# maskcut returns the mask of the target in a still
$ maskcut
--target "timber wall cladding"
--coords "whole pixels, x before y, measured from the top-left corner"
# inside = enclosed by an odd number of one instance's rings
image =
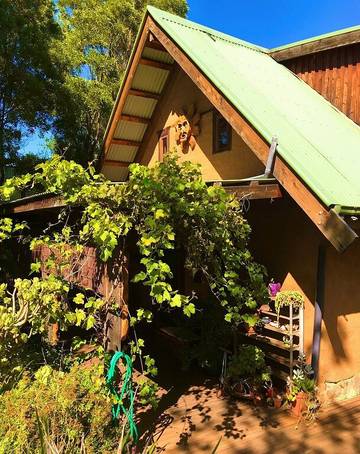
[[[302,56],[287,61],[283,64],[297,75],[360,126],[360,43]]]
[[[76,257],[76,266],[72,263],[61,273],[67,280],[82,287],[93,291],[105,298],[111,297],[119,306],[122,309],[120,317],[109,312],[106,317],[105,336],[105,346],[107,350],[117,350],[128,333],[128,311],[127,307],[128,299],[128,256],[120,251],[116,254],[114,254],[114,258],[105,264],[98,259],[96,249],[97,248],[86,246],[81,256]],[[52,252],[47,246],[41,246],[34,253],[34,259],[38,259],[43,263],[49,258]],[[43,276],[46,274],[43,267],[41,271]],[[71,271],[72,268],[77,271]]]
[[[86,246],[81,256],[77,256],[75,260],[77,264],[69,263],[69,268],[66,268],[61,274],[69,281],[80,286],[93,291],[106,298],[111,296],[120,303],[127,299],[127,259],[125,255],[119,253],[111,260],[105,264],[98,259],[95,247]],[[34,258],[39,259],[42,263],[46,261],[52,253],[48,247],[43,246],[34,251]],[[44,271],[42,267],[42,275]]]

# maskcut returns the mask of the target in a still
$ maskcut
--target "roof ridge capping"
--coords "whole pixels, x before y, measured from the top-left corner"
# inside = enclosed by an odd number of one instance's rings
[[[279,46],[269,49],[270,55],[278,61],[284,60],[291,58],[343,46],[359,43],[360,41],[360,25],[354,25],[356,26],[349,27],[334,31],[297,41]]]
[[[164,20],[176,23],[187,28],[202,32],[208,35],[212,38],[219,39],[235,45],[243,46],[255,51],[267,54],[270,52],[267,48],[260,46],[254,44],[225,33],[216,30],[202,25],[192,21],[173,14],[167,12],[157,8],[153,6],[148,5],[147,10],[153,19],[158,23]]]

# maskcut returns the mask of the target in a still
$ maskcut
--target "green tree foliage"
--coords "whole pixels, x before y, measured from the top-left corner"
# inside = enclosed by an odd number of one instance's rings
[[[182,16],[186,16],[187,8],[186,0],[86,0],[61,0],[54,2],[47,0],[0,0],[0,112],[0,184],[4,180],[4,166],[16,166],[15,175],[25,168],[29,160],[16,158],[24,137],[36,131],[52,131],[54,138],[50,148],[82,163],[93,160],[100,148],[107,121],[122,79],[139,26],[148,3]]]
[[[196,312],[196,297],[182,294],[172,286],[173,273],[166,259],[166,252],[181,248],[185,253],[187,269],[193,272],[200,272],[205,276],[214,295],[223,309],[225,321],[236,325],[247,319],[267,294],[264,284],[264,269],[254,261],[247,245],[251,229],[243,216],[238,201],[221,187],[208,187],[202,179],[199,167],[189,162],[179,165],[176,155],[169,154],[164,161],[151,168],[133,164],[130,169],[130,178],[127,184],[114,185],[102,176],[95,174],[92,167],[85,169],[75,162],[63,160],[58,156],[38,166],[35,174],[9,180],[0,189],[0,196],[4,201],[15,197],[19,187],[37,187],[48,192],[62,196],[68,208],[82,206],[81,223],[69,224],[69,216],[60,217],[56,229],[33,239],[30,247],[34,252],[40,247],[45,247],[52,252],[45,262],[32,264],[32,272],[38,272],[41,266],[47,278],[17,279],[11,289],[5,284],[0,299],[2,319],[0,329],[2,337],[11,339],[3,344],[3,348],[11,350],[13,342],[26,341],[29,333],[22,335],[22,326],[30,324],[31,333],[43,333],[47,324],[57,322],[63,331],[72,325],[91,329],[95,326],[97,313],[107,306],[104,301],[88,297],[86,304],[84,295],[80,294],[73,300],[74,306],[69,306],[68,299],[70,276],[74,275],[85,245],[96,245],[101,259],[105,262],[110,259],[119,246],[124,246],[131,232],[135,232],[143,269],[134,278],[135,282],[141,282],[149,288],[152,301],[156,306],[182,310],[189,318]],[[12,234],[25,228],[3,218],[2,225],[4,242]],[[132,324],[142,320],[151,321],[152,313],[145,305],[132,314]]]
[[[187,12],[187,0],[103,0],[58,0],[58,19],[61,26],[63,35],[58,52],[67,67],[64,84],[61,89],[55,124],[56,130],[56,151],[65,151],[65,156],[82,163],[90,162],[99,151],[107,122],[125,70],[136,35],[148,3],[184,17]]]
[[[25,153],[27,154],[22,154],[15,157],[5,168],[5,178],[9,178],[15,176],[23,175],[27,173],[32,173],[37,165],[46,160],[46,157],[41,155],[40,153]]]
[[[20,146],[23,136],[37,129],[45,129],[51,122],[51,114],[54,108],[57,89],[61,81],[61,67],[54,52],[54,43],[59,37],[60,29],[54,18],[53,2],[46,0],[0,0],[0,151],[0,183],[4,177],[4,166],[9,163],[13,164]]]

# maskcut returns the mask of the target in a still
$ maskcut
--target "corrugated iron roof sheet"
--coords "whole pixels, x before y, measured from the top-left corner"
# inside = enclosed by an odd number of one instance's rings
[[[149,98],[144,98],[131,95],[127,97],[122,113],[129,115],[138,116],[150,119],[156,106],[157,100]]]
[[[171,64],[174,62],[173,58],[166,52],[151,48],[147,47],[145,47],[142,54],[143,57],[147,58],[161,62]]]
[[[159,94],[162,90],[169,74],[169,71],[161,69],[143,65],[139,65],[134,76],[132,84],[132,88],[151,92]]]
[[[106,156],[106,159],[113,160],[129,162],[132,162],[134,159],[138,148],[134,146],[127,146],[123,145],[111,144],[109,148],[108,152]]]
[[[105,177],[114,182],[119,182],[124,181],[127,179],[128,173],[128,168],[119,167],[113,166],[108,166],[105,164],[102,168],[102,173]]]
[[[282,50],[288,49],[292,47],[298,46],[316,41],[323,40],[333,37],[337,36],[346,35],[353,32],[358,31],[360,30],[360,25],[350,27],[332,32],[301,40],[283,45],[270,49],[270,52],[276,52]]]
[[[122,120],[118,122],[114,135],[114,138],[119,138],[128,140],[141,141],[145,132],[147,125],[142,123],[138,123]]]
[[[266,50],[149,6],[148,11],[154,20],[189,57],[217,88],[270,144],[272,136],[278,136],[278,153],[328,207],[340,205],[343,212],[360,211],[360,128],[288,69],[271,58]]]

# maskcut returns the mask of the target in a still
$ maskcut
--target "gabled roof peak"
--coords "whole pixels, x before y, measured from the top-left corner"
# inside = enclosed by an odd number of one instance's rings
[[[273,174],[288,192],[307,213],[316,225],[339,250],[343,250],[357,236],[338,215],[360,214],[360,185],[359,172],[360,128],[319,94],[284,66],[276,61],[267,50],[222,33],[160,10],[150,7],[143,21],[130,62],[111,117],[105,138],[105,164],[124,170],[121,180],[126,177],[129,161],[140,160],[148,135],[143,124],[149,123],[155,109],[161,101],[160,97],[168,77],[172,75],[176,62],[215,106],[264,164],[267,160],[271,141],[275,135],[278,139]],[[138,138],[129,140],[128,134],[123,135],[123,123],[130,119],[138,123]],[[161,83],[150,87],[149,68],[161,73]],[[134,112],[133,105],[137,96],[141,99],[142,110]],[[149,47],[159,46],[161,56],[149,55]],[[125,147],[127,152],[114,148]],[[151,102],[151,110],[148,104],[149,98]]]
[[[164,11],[152,6],[148,6],[147,9],[148,11],[155,21],[162,20],[174,23],[188,29],[191,29],[198,32],[202,32],[209,36],[212,39],[217,40],[221,40],[234,45],[243,46],[253,50],[268,54],[269,50],[265,48],[240,39],[231,35],[227,34],[180,17]]]

